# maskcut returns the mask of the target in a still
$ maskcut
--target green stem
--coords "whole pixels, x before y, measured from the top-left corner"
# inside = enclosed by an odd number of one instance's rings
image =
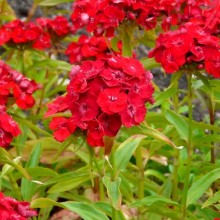
[[[172,178],[173,178],[173,182],[172,195],[172,199],[175,201],[179,200],[178,199],[178,175],[179,163],[179,159],[180,151],[178,149],[174,149],[174,166]]]
[[[212,100],[210,100],[210,110],[209,108],[210,123],[212,125],[214,125],[215,121],[215,115],[214,104]],[[211,149],[211,163],[215,164],[215,153],[214,144],[212,141],[213,147]],[[211,130],[211,134],[214,134],[213,130],[212,132]]]
[[[187,195],[190,183],[190,175],[192,159],[193,152],[192,135],[192,122],[193,118],[192,113],[193,109],[192,108],[192,74],[190,73],[187,74],[188,84],[188,119],[189,117],[188,124],[188,133],[187,152],[187,165],[185,178],[183,194],[182,199],[182,218],[183,220],[186,218],[187,206]]]
[[[13,175],[11,174],[13,173],[9,173],[8,176],[12,186],[14,194],[15,194],[17,200],[22,201],[22,197],[20,191],[20,190],[16,181]]]
[[[114,153],[111,159],[112,170],[111,173],[111,178],[112,182],[116,180],[118,176],[118,174],[115,164],[115,158]],[[112,220],[117,220],[117,210],[115,209],[113,203],[112,205]]]
[[[179,161],[180,151],[178,149],[174,149],[174,164],[172,176],[173,183],[172,194],[172,199],[175,201],[179,200],[178,199],[178,177]],[[178,113],[179,100],[178,96],[178,92],[174,94],[172,98],[173,108],[176,113]],[[172,78],[173,83],[173,87],[178,90],[178,86],[179,78],[181,77],[182,73],[181,72],[177,78],[174,74]]]
[[[209,110],[210,122],[211,125],[214,125],[215,121],[215,104],[212,99],[212,97],[210,97],[210,106]],[[210,151],[211,157],[210,162],[214,164],[215,164],[215,144],[216,143],[212,142],[211,141],[212,147]],[[217,192],[216,191],[216,186],[215,182],[213,182],[212,187],[213,193]],[[214,134],[214,132],[212,129],[210,133],[213,134]]]
[[[143,160],[142,156],[141,147],[139,146],[136,150],[136,162],[137,166],[139,169],[138,187],[138,198],[140,199],[144,198],[144,173]]]
[[[100,201],[104,201],[105,199],[105,188],[103,183],[102,178],[104,175],[104,171],[102,167],[102,170],[100,172],[99,187],[99,191]],[[99,157],[102,161],[104,157],[104,150],[102,147],[99,152]]]
[[[143,160],[142,156],[141,147],[139,146],[136,150],[136,163],[139,170],[138,187],[138,199],[143,199],[144,197],[144,173]],[[138,214],[137,219],[141,219],[141,215],[142,209],[141,206],[138,210]]]

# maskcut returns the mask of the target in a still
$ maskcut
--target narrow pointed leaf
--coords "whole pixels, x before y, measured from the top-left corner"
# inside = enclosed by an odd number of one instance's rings
[[[121,181],[121,178],[118,177],[116,180],[112,181],[109,177],[105,176],[102,179],[102,180],[104,184],[107,189],[108,196],[111,200],[114,207],[114,208],[118,210],[120,208],[121,202],[121,194],[119,189]]]
[[[158,205],[156,206],[161,205],[167,204],[174,205],[178,205],[178,203],[174,201],[173,201],[168,198],[158,195],[152,195],[154,196],[149,196],[135,202],[130,206],[134,207],[151,206],[154,204]]]
[[[188,125],[186,121],[178,114],[170,110],[167,110],[166,115],[167,120],[174,126],[182,139],[187,140],[188,136]]]
[[[134,152],[140,143],[142,139],[146,137],[147,136],[141,135],[135,135],[129,138],[120,145],[116,150],[117,151],[112,151],[111,155],[109,156],[112,157],[113,155],[115,162],[115,168],[119,171],[125,168],[127,165]]]
[[[190,188],[188,192],[187,201],[187,205],[195,203],[206,191],[214,181],[220,178],[220,168],[218,168],[208,173],[200,178],[200,179],[193,183],[193,184]]]

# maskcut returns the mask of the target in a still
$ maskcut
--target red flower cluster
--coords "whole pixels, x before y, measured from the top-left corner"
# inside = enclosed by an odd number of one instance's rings
[[[70,31],[70,27],[68,23],[68,21],[65,17],[61,16],[57,16],[53,19],[47,18],[40,18],[36,19],[37,24],[39,24],[41,28],[43,28],[48,34],[49,32],[50,37],[53,39],[61,38],[66,36]]]
[[[154,28],[157,23],[157,17],[161,15],[167,15],[170,10],[178,5],[180,5],[180,1],[171,1],[157,0],[159,1],[151,0],[135,0],[137,1],[129,0],[99,0],[95,1],[89,0],[76,0],[73,4],[73,12],[71,16],[72,21],[74,26],[73,31],[86,26],[88,32],[93,32],[95,36],[100,36],[104,34],[104,32],[106,36],[113,36],[115,28],[116,28],[124,21],[135,21],[139,25],[143,27],[148,30]]]
[[[32,96],[33,92],[40,88],[38,84],[34,81],[28,79],[20,73],[15,70],[13,70],[6,64],[2,61],[0,61],[0,105],[7,105],[7,102],[13,97],[16,103],[21,109],[25,109],[30,108],[34,105],[35,102]]]
[[[10,143],[13,137],[20,135],[20,130],[16,122],[6,113],[6,109],[7,105],[16,103],[21,109],[25,109],[29,108],[33,106],[35,102],[32,96],[32,94],[35,90],[39,89],[39,85],[38,85],[33,81],[31,81],[25,77],[20,73],[12,69],[2,61],[0,61],[0,147],[7,147]]]
[[[32,47],[38,49],[42,49],[49,48],[51,45],[50,37],[49,34],[44,31],[43,30],[40,26],[32,22],[27,23],[23,22],[22,21],[17,19],[4,25],[0,28],[0,46],[4,44],[6,44],[10,46],[19,45],[25,47]]]
[[[17,124],[6,112],[3,106],[0,105],[0,146],[3,147],[7,147],[10,143],[12,140],[12,138],[18,136],[21,132]]]
[[[78,41],[76,42],[72,42],[67,48],[65,52],[66,55],[69,56],[70,63],[80,63],[80,62],[85,60],[92,59],[100,58],[106,56],[106,54],[110,52],[110,51],[106,42],[106,39],[103,37],[98,37],[92,36],[94,37],[89,37],[85,35],[81,35]]]
[[[27,202],[20,202],[10,197],[5,197],[1,191],[0,193],[0,219],[3,220],[28,220],[30,217],[37,216],[37,212],[35,210],[31,209],[30,208],[30,204]]]
[[[178,30],[172,31],[167,32],[159,35],[156,43],[156,47],[149,53],[149,57],[155,57],[156,61],[160,63],[163,67],[167,73],[172,73],[180,69],[184,65],[196,64],[199,69],[204,67],[207,72],[216,78],[220,78],[219,66],[220,68],[220,53],[219,38],[213,36],[200,27],[191,23],[187,23],[181,26]]]
[[[140,62],[132,58],[126,58],[119,56],[111,56],[113,57],[104,58],[93,61],[85,61],[79,66],[74,66],[70,74],[71,81],[67,88],[67,95],[64,97],[60,97],[51,104],[49,106],[49,110],[47,116],[54,113],[70,110],[73,116],[69,118],[60,117],[54,118],[50,124],[50,128],[55,131],[54,134],[55,138],[59,141],[63,141],[69,136],[78,128],[86,132],[87,136],[87,142],[92,146],[104,146],[103,137],[106,136],[114,137],[117,133],[122,125],[129,127],[140,124],[144,120],[146,113],[145,103],[149,102],[153,103],[152,93],[155,91],[150,81],[152,77],[151,73],[145,70]]]
[[[16,46],[16,48],[19,44],[23,48],[27,48],[31,47],[37,49],[45,49],[51,47],[51,41],[59,39],[67,35],[70,31],[70,27],[66,18],[61,16],[58,16],[53,19],[45,18],[40,18],[36,20],[36,23],[32,22],[24,22],[18,19],[3,25],[0,29],[0,46],[6,44],[9,46]]]

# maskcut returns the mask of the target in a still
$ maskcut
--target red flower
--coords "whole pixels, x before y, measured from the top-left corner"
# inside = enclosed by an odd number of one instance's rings
[[[83,95],[74,103],[70,106],[69,107],[71,111],[73,116],[76,120],[78,119],[82,121],[89,121],[93,119],[97,116],[99,109],[99,107],[96,101],[96,97],[92,95]]]
[[[122,111],[120,113],[122,124],[127,127],[132,127],[132,126],[140,124],[144,119],[146,114],[146,109],[142,99],[141,98],[141,97],[133,93],[133,94],[128,95],[128,102],[126,108]]]
[[[123,93],[120,88],[108,88],[106,89],[105,89],[101,92],[100,93],[98,97],[97,102],[101,108],[103,112],[107,113],[108,114],[112,114],[121,112],[125,107],[127,102],[127,94]]]
[[[10,40],[11,38],[11,32],[6,30],[5,28],[1,28],[0,31],[0,46],[4,44]]]
[[[150,82],[152,76],[149,72],[144,70],[143,66],[137,61],[131,58],[123,58],[120,56],[116,56],[108,57],[107,57],[93,61],[85,61],[80,65],[74,66],[70,76],[70,83],[67,88],[67,95],[63,98],[62,96],[61,103],[65,100],[68,107],[66,110],[71,110],[72,116],[71,115],[73,125],[75,125],[85,133],[87,137],[87,142],[92,146],[104,146],[103,136],[107,136],[114,137],[118,132],[123,122],[124,125],[128,127],[140,124],[144,119],[146,111],[145,104],[147,102],[153,103],[152,94],[154,90],[152,85]],[[62,140],[69,136],[71,132],[68,128],[67,123],[67,119],[62,119],[62,121],[57,120],[50,125],[51,129],[55,130],[54,135],[56,139]],[[58,101],[55,100],[54,105],[50,104],[49,112],[58,112],[57,105]]]
[[[172,51],[166,50],[165,50],[162,57],[161,64],[166,72],[168,73],[172,73],[177,71],[185,62],[186,60],[185,61],[185,56],[180,54],[181,55],[177,54],[174,54],[170,52]]]
[[[84,60],[91,59],[93,60],[94,59],[103,57],[107,55],[110,51],[107,44],[106,39],[103,37],[90,37],[83,35],[82,34],[77,42],[72,42],[67,48],[65,52],[66,55],[69,56],[69,59],[71,63],[78,63]]]
[[[104,134],[107,136],[114,137],[118,132],[121,126],[122,125],[120,116],[117,114],[107,115],[109,114],[103,113],[99,116],[98,120],[101,125],[102,126],[104,130]]]
[[[57,113],[66,111],[68,108],[68,106],[66,102],[66,97],[64,97],[60,96],[56,98],[53,102],[48,104],[48,110],[46,114],[45,113],[45,117],[48,117],[49,116]]]
[[[215,55],[211,58],[209,58],[205,59],[205,70],[214,77],[216,78],[220,78],[220,71],[219,73],[220,65],[220,54],[219,51],[217,56],[217,54]]]
[[[18,27],[14,29],[12,33],[12,38],[15,43],[24,43],[26,42],[25,33],[24,29],[22,27]]]
[[[71,135],[75,130],[77,126],[75,125],[73,120],[71,119],[73,118],[66,119],[68,118],[60,117],[55,117],[57,118],[53,118],[49,126],[51,130],[55,130],[54,135],[55,139],[61,142],[63,141]]]
[[[37,212],[35,210],[31,209],[30,208],[30,204],[27,202],[20,202],[10,197],[5,197],[0,191],[0,219],[5,220],[28,220],[30,217],[37,216]]]

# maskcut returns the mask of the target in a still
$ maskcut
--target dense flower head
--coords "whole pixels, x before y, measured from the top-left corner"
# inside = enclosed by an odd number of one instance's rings
[[[18,136],[21,132],[19,128],[17,123],[5,112],[7,111],[0,110],[0,146],[3,147],[7,147],[10,143],[12,140],[12,138]],[[1,109],[4,106],[0,106]]]
[[[35,81],[31,80],[30,80],[17,71],[12,69],[6,64],[2,61],[0,61],[0,105],[7,105],[9,100],[10,98],[10,102],[13,97],[15,102],[21,109],[25,109],[30,108],[34,105],[35,102],[33,96],[32,97],[33,92],[40,88],[40,87]]]
[[[30,217],[37,216],[37,212],[34,210],[30,208],[30,204],[27,202],[21,201],[23,202],[18,201],[11,197],[4,196],[4,195],[1,191],[0,193],[0,219],[5,220],[28,220]]]
[[[156,61],[159,62],[167,73],[172,73],[178,70],[185,65],[193,65],[200,69],[203,67],[208,73],[216,78],[220,77],[219,69],[220,65],[220,41],[217,37],[212,35],[201,27],[197,25],[191,23],[187,23],[181,26],[180,26],[178,30],[173,31],[169,31],[163,34],[160,34],[156,42],[156,47],[149,53],[149,57],[155,57]]]
[[[100,58],[106,56],[110,51],[107,44],[106,39],[103,37],[96,37],[94,36],[90,37],[85,35],[81,35],[77,42],[73,42],[70,44],[68,46],[65,52],[65,54],[69,57],[70,63],[79,63],[84,60]]]
[[[16,103],[21,109],[25,109],[30,108],[34,105],[35,101],[32,95],[34,91],[35,91],[41,87],[34,81],[27,78],[20,73],[12,69],[6,64],[2,61],[0,61],[0,147],[7,147],[13,139],[11,138],[18,136],[21,132],[17,124],[7,113],[7,107]]]
[[[41,28],[50,35],[51,38],[58,38],[65,37],[68,33],[69,35],[70,30],[70,26],[68,22],[67,18],[66,18],[62,16],[57,16],[54,18],[37,18],[36,21],[37,24],[40,25]]]
[[[137,1],[129,0],[100,0],[96,1],[88,0],[76,0],[73,4],[73,12],[71,18],[73,25],[73,30],[74,32],[83,27],[86,27],[88,32],[93,32],[95,36],[100,36],[104,34],[107,36],[113,36],[115,30],[122,22],[126,21],[133,22],[147,30],[151,29],[155,27],[157,23],[158,17],[173,17],[171,12],[175,10],[174,9],[179,11],[183,2],[184,1],[177,1],[169,0],[171,1],[157,0],[135,0]]]
[[[4,44],[6,44],[9,46],[19,45],[24,48],[27,47],[32,47],[38,49],[45,49],[50,47],[51,46],[51,42],[49,34],[44,31],[43,30],[40,26],[32,22],[30,22],[26,23],[22,21],[17,19],[17,20],[12,21],[1,26],[0,31],[0,46]]]
[[[140,124],[144,119],[147,111],[145,105],[147,102],[152,103],[154,101],[152,96],[154,89],[151,82],[152,76],[150,72],[145,70],[141,63],[136,59],[119,56],[114,55],[114,56],[97,59],[96,61],[85,61],[80,65],[74,66],[70,76],[70,82],[67,88],[67,95],[61,98],[59,96],[54,103],[49,104],[48,116],[52,114],[69,110],[72,115],[70,118],[60,117],[53,118],[50,124],[50,128],[55,131],[54,136],[58,141],[62,141],[71,135],[77,129],[84,131],[87,136],[87,142],[92,146],[104,146],[103,139],[104,136],[114,137],[117,133],[122,125],[129,127]],[[66,103],[68,106],[62,104],[62,108],[58,107],[59,103]]]

